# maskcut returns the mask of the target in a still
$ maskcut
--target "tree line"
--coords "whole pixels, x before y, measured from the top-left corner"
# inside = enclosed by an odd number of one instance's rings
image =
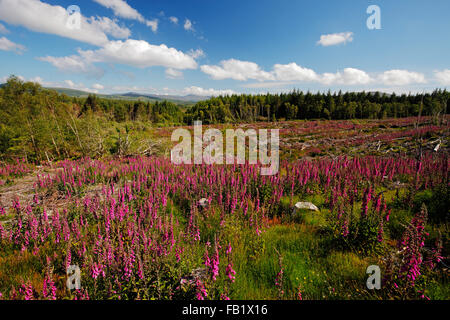
[[[315,93],[294,90],[289,93],[257,95],[238,95],[214,97],[208,100],[199,102],[187,112],[183,122],[190,123],[194,120],[201,120],[207,123],[264,121],[307,119],[379,119],[391,117],[396,118],[423,115],[438,115],[447,113],[450,100],[450,91],[437,89],[431,93],[402,95],[390,94],[383,94],[379,92],[361,92]]]
[[[53,160],[86,156],[96,157],[109,154],[125,155],[130,154],[150,154],[160,151],[161,143],[155,143],[159,140],[154,135],[153,125],[182,125],[184,115],[182,109],[174,103],[166,101],[152,103],[140,101],[114,100],[100,98],[94,95],[90,95],[85,98],[76,98],[61,94],[55,91],[42,88],[39,84],[31,82],[24,82],[13,76],[0,88],[0,160],[7,160],[13,158],[24,158],[29,161]]]
[[[97,157],[109,154],[127,155],[132,154],[143,154],[148,155],[160,152],[166,147],[153,129],[157,126],[191,125],[194,120],[202,120],[205,124],[304,119],[338,119],[404,117],[422,115],[439,115],[448,113],[449,93],[445,90],[436,90],[432,93],[409,95],[402,95],[359,92],[360,93],[305,93],[297,90],[281,94],[220,96],[201,101],[187,108],[169,101],[145,102],[102,98],[92,94],[84,98],[75,98],[43,88],[38,83],[24,82],[12,75],[0,89],[0,160],[22,157],[30,161],[52,160],[85,156]]]

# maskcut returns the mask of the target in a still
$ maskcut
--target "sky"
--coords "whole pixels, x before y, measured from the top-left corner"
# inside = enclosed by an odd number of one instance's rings
[[[36,81],[47,87],[63,87],[104,94],[134,92],[154,94],[187,95],[191,94],[205,96],[239,93],[287,92],[295,88],[304,91],[377,91],[403,93],[428,91],[450,87],[450,18],[450,0],[378,0],[374,1],[354,0],[327,1],[285,0],[103,0],[0,0],[0,82],[4,82],[10,75],[15,75],[26,81]]]

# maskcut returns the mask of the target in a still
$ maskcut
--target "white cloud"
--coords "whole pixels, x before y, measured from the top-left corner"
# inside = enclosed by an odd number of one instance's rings
[[[252,62],[229,59],[220,62],[220,66],[214,65],[202,65],[201,70],[216,80],[231,79],[242,81],[250,79],[261,81],[293,82],[316,82],[324,84],[343,84],[347,85],[362,84],[368,84],[371,80],[369,75],[363,71],[352,68],[345,68],[342,72],[332,73],[326,73],[322,75],[318,75],[314,70],[302,67],[294,63],[284,64],[275,64],[271,72],[267,72],[261,69],[257,64]],[[262,87],[257,85],[252,85],[255,87]]]
[[[186,87],[183,89],[174,89],[166,87],[161,89],[150,87],[126,86],[114,86],[111,88],[115,93],[134,92],[145,94],[165,95],[166,96],[171,95],[175,96],[194,95],[208,97],[208,96],[229,95],[235,94],[236,92],[232,90],[228,89],[215,89],[211,88],[207,89],[200,87],[196,86]]]
[[[361,70],[353,68],[346,68],[341,72],[340,70],[336,73],[324,73],[319,80],[320,83],[327,85],[333,84],[348,85],[362,85],[370,83],[372,80],[370,76],[365,72]]]
[[[61,57],[54,57],[50,56],[42,57],[38,58],[39,60],[47,62],[51,64],[55,67],[61,71],[71,73],[80,73],[96,77],[100,77],[103,76],[104,72],[101,68],[98,68],[94,66],[88,61],[80,56],[76,55]]]
[[[47,85],[48,83],[49,82],[45,82],[42,78],[38,76],[31,78],[26,78],[20,75],[16,75],[17,78],[22,81],[27,82],[34,82],[38,83],[42,85]],[[0,78],[0,83],[5,83],[9,78],[9,76],[5,76],[5,77]]]
[[[200,58],[205,56],[205,54],[202,49],[198,49],[194,50],[192,49],[187,52],[188,55],[195,59]]]
[[[205,73],[211,76],[213,79],[218,80],[228,79],[228,78],[236,80],[243,81],[250,79],[259,80],[257,81],[273,80],[273,75],[269,73],[264,71],[254,62],[242,61],[234,59],[230,59],[228,60],[224,60],[220,62],[220,66],[212,65],[202,65],[201,70]]]
[[[364,85],[376,83],[388,86],[402,86],[417,83],[426,83],[425,76],[420,73],[404,70],[391,70],[372,75],[362,70],[354,68],[346,68],[335,73],[328,73],[318,74],[314,70],[300,66],[295,63],[283,64],[275,64],[270,72],[263,71],[256,63],[232,59],[220,61],[219,65],[202,65],[199,69],[216,80],[231,79],[241,81],[245,81],[250,79],[260,81],[261,83],[252,83],[244,85],[244,87],[251,88],[263,88],[278,87],[299,82],[315,83],[328,86],[333,85],[342,85],[347,86]],[[436,78],[441,80],[441,83],[445,83],[446,79],[450,79],[450,70],[445,70],[442,72],[436,72]]]
[[[318,76],[314,70],[309,69],[299,66],[295,63],[291,63],[285,65],[279,64],[275,64],[273,70],[274,75],[276,79],[283,81],[317,81]]]
[[[103,89],[101,84],[93,84],[91,88],[86,86],[82,83],[75,83],[74,81],[70,80],[59,81],[55,82],[51,81],[47,81],[39,76],[27,78],[20,75],[16,76],[22,81],[27,82],[32,82],[39,83],[41,86],[49,88],[67,88],[84,91],[95,93],[98,93],[98,91]],[[0,83],[6,82],[9,77],[0,78]]]
[[[9,32],[9,30],[2,24],[0,24],[0,33],[3,34],[8,34]]]
[[[87,17],[80,15],[80,28],[72,28],[67,22],[71,16],[65,8],[55,5],[55,6],[36,0],[0,0],[0,19],[12,25],[20,25],[32,31],[56,35],[96,45],[102,45],[108,41],[106,34],[97,24],[92,24]]]
[[[103,90],[105,87],[103,85],[96,83],[92,85],[92,88],[98,90]]]
[[[114,90],[112,91],[118,93],[133,92],[146,93],[148,92],[148,88],[144,88],[136,86],[114,86],[110,89]]]
[[[126,1],[122,0],[93,0],[103,6],[109,9],[113,10],[114,14],[117,16],[128,19],[135,20],[139,21],[139,22],[143,23],[152,28],[153,32],[156,32],[158,27],[158,19],[151,20],[147,20],[135,9],[130,6]]]
[[[183,73],[181,71],[171,68],[167,68],[165,71],[166,77],[170,79],[179,79],[183,78]]]
[[[160,66],[177,69],[197,69],[197,64],[194,58],[174,48],[168,48],[165,44],[157,45],[153,45],[143,40],[137,40],[129,39],[125,41],[118,40],[116,41],[111,41],[101,48],[97,50],[79,51],[81,57],[91,62],[107,62],[124,64],[140,68],[145,68],[155,66]]]
[[[408,85],[412,83],[426,83],[425,76],[421,73],[413,72],[406,70],[400,70],[394,69],[396,70],[391,70],[383,72],[379,77],[379,81],[385,85],[399,86]]]
[[[73,81],[69,80],[64,80],[65,84],[69,87],[71,88],[75,87],[75,85]]]
[[[230,95],[234,94],[236,93],[232,90],[218,90],[210,88],[211,89],[205,89],[200,87],[194,86],[190,86],[192,87],[188,87],[183,90],[183,94],[188,95],[209,96]]]
[[[189,19],[185,19],[184,28],[185,30],[190,31],[194,31],[193,25],[191,21]]]
[[[53,86],[56,87],[65,87],[71,89],[84,91],[94,93],[98,93],[99,91],[97,88],[96,89],[94,84],[92,88],[87,87],[82,83],[76,83],[71,80],[64,80],[63,83],[57,83]]]
[[[92,25],[97,27],[104,32],[116,38],[126,39],[127,38],[131,35],[131,30],[126,27],[122,27],[117,24],[115,20],[112,20],[106,17],[92,17],[88,19]]]
[[[40,84],[44,86],[46,85],[46,83],[41,77],[37,76],[33,78],[31,78],[27,81],[35,82]]]
[[[242,87],[247,88],[275,88],[282,87],[286,86],[291,85],[296,82],[288,81],[273,81],[269,82],[263,82],[251,83],[243,85]]]
[[[122,0],[94,0],[94,2],[96,2],[101,5],[109,9],[113,10],[113,11],[115,15],[123,18],[141,21],[145,21],[142,15],[135,9],[130,6],[126,1]]]
[[[155,32],[157,31],[158,27],[158,20],[156,19],[152,20],[146,20],[145,24],[149,27],[151,27],[152,31]]]
[[[15,43],[11,41],[5,37],[1,37],[0,40],[0,50],[7,51],[12,51],[17,53],[18,54],[22,54],[25,49],[26,48],[22,45]]]
[[[172,16],[170,17],[169,18],[169,19],[172,23],[177,24],[178,24],[178,20],[179,21],[177,17]]]
[[[341,33],[337,33],[324,35],[321,35],[320,40],[316,43],[323,46],[328,46],[337,45],[343,43],[352,42],[353,40],[353,32],[345,32]]]
[[[436,71],[434,72],[436,80],[442,85],[450,85],[450,69],[446,69],[441,71]]]
[[[83,73],[99,77],[103,75],[103,70],[95,66],[95,63],[116,63],[141,68],[145,68],[155,66],[160,66],[177,70],[192,69],[197,69],[197,63],[193,57],[174,48],[168,48],[165,44],[157,45],[153,45],[143,40],[137,40],[129,39],[125,41],[118,40],[109,42],[101,48],[94,50],[78,50],[78,55],[62,57],[54,57],[50,56],[38,58],[42,61],[47,61],[62,71],[78,73]]]

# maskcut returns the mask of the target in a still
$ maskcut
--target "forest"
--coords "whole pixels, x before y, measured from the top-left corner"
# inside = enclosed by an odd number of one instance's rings
[[[201,120],[206,124],[229,123],[233,124],[263,121],[272,122],[287,120],[330,119],[374,119],[397,118],[416,116],[429,116],[438,119],[440,115],[447,114],[450,93],[445,90],[436,90],[432,93],[403,95],[360,92],[314,93],[295,90],[287,94],[238,95],[214,97],[191,106],[181,106],[169,101],[155,102],[116,100],[100,98],[92,94],[85,98],[70,97],[42,87],[36,83],[22,81],[12,75],[0,89],[0,155],[2,160],[21,158],[34,162],[73,158],[79,158],[84,156],[97,157],[109,154],[118,155],[149,155],[161,153],[164,146],[155,133],[153,128],[170,126],[191,125],[194,120]]]

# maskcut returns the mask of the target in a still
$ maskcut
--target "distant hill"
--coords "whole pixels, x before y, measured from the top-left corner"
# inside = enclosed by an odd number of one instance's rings
[[[202,100],[206,100],[210,98],[209,96],[186,95],[187,96],[168,95],[164,95],[150,94],[150,95],[139,93],[130,92],[120,95],[121,96],[125,97],[140,98],[144,98],[154,100],[167,100],[174,101],[193,102],[197,102]]]
[[[61,94],[64,94],[71,97],[87,97],[90,93],[84,91],[66,88],[61,88],[47,87],[46,89],[52,90],[56,91]]]
[[[193,103],[210,98],[210,97],[191,95],[184,96],[147,94],[131,92],[121,94],[95,94],[101,98],[111,99],[126,100],[139,100],[149,102],[163,101],[165,100],[181,104],[188,104]],[[75,97],[82,98],[87,96],[92,93],[84,91],[71,89],[67,88],[45,88],[50,90],[54,90],[61,94],[64,94],[71,97]]]
[[[170,95],[144,94],[145,93],[127,92],[129,93],[117,94],[96,94],[99,98],[111,99],[124,100],[152,102],[161,101],[170,101],[175,103],[180,104],[186,105],[195,103],[199,101],[206,100],[210,98],[209,96],[205,96],[189,95],[184,96]],[[57,91],[58,93],[68,95],[66,96],[81,98],[88,97],[89,94],[95,94],[95,93],[79,90],[67,88],[57,87],[46,87],[45,89]],[[0,88],[6,84],[4,83],[0,84]]]

